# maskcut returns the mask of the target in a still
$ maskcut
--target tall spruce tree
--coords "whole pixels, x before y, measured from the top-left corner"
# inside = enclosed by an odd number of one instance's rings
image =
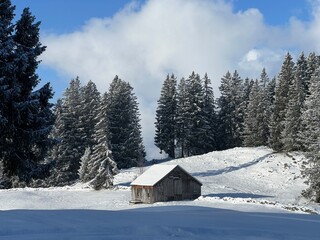
[[[301,118],[302,110],[306,93],[306,78],[307,62],[305,58],[303,52],[297,60],[295,72],[293,82],[289,87],[288,96],[288,101],[289,101],[287,106],[286,113],[284,121],[284,129],[282,133],[281,140],[282,138],[283,147],[285,151],[291,151],[300,150],[302,145],[299,140],[298,132],[300,131],[301,127]]]
[[[144,161],[145,151],[142,139],[138,105],[137,99],[130,84],[122,80],[116,76],[110,86],[107,96],[107,109],[110,149],[112,151],[113,157],[119,168],[127,168],[140,165]]]
[[[273,97],[274,96],[272,92],[274,91],[273,85],[276,82],[272,83],[270,80],[265,68],[263,68],[262,72],[261,72],[259,84],[260,88],[260,95],[261,101],[259,104],[259,111],[261,115],[260,120],[260,124],[259,133],[261,137],[261,141],[260,144],[265,146],[268,145],[269,140],[270,136],[270,117],[272,113]]]
[[[208,121],[205,110],[205,94],[204,87],[201,80],[199,75],[193,72],[185,81],[184,77],[180,82],[178,86],[178,91],[177,126],[177,145],[179,152],[179,156],[183,157],[201,154],[206,152],[208,147],[204,141],[207,140],[206,135],[210,127]],[[209,82],[207,78],[207,86],[209,89]]]
[[[82,146],[81,153],[84,153],[84,149],[88,147],[92,147],[95,143],[93,135],[94,135],[94,128],[97,123],[97,119],[96,117],[98,113],[98,109],[100,105],[100,94],[95,84],[90,80],[86,85],[80,88],[80,103],[81,107],[79,109],[80,113],[79,114],[79,127],[82,132]]]
[[[187,126],[186,105],[187,91],[186,86],[186,82],[184,78],[182,78],[179,83],[178,85],[177,92],[177,108],[176,123],[176,127],[175,132],[177,140],[177,144],[176,142],[178,155],[180,157],[185,157],[185,148],[186,142]]]
[[[219,88],[221,95],[218,100],[219,110],[218,118],[219,126],[219,131],[220,149],[232,148],[233,147],[241,146],[242,142],[242,135],[244,126],[243,126],[245,106],[244,99],[244,94],[242,80],[236,70],[232,76],[229,71],[221,80],[221,84]]]
[[[305,97],[310,94],[309,88],[311,83],[311,79],[315,71],[320,65],[320,57],[318,56],[313,52],[309,54],[307,60],[306,78],[304,82],[305,92]]]
[[[41,164],[47,151],[49,141],[47,137],[53,122],[53,117],[49,101],[53,95],[51,87],[47,84],[35,91],[34,90],[41,81],[36,73],[39,62],[37,59],[45,49],[41,44],[39,40],[39,22],[35,22],[35,17],[32,16],[28,8],[25,9],[14,27],[12,23],[14,15],[14,8],[9,0],[0,3],[0,65],[0,116],[1,134],[0,152],[4,171],[7,176],[17,176],[21,182],[28,182],[33,178],[37,178],[41,177],[43,168]]]
[[[70,184],[78,179],[78,172],[80,165],[80,160],[85,150],[83,144],[83,132],[79,120],[81,117],[81,107],[80,82],[79,78],[71,79],[69,87],[66,90],[62,99],[56,109],[56,119],[51,137],[57,142],[52,151],[49,157],[51,159],[56,163],[49,180],[51,185],[57,185],[61,186]]]
[[[295,66],[291,56],[288,52],[283,62],[281,70],[278,76],[278,84],[276,88],[274,106],[272,117],[270,125],[270,145],[274,150],[279,151],[283,149],[282,135],[284,128],[284,124],[286,112],[288,106],[289,98],[288,99],[289,88],[293,83],[294,80]]]
[[[262,97],[262,91],[259,85],[258,79],[254,84],[250,93],[248,106],[246,110],[245,118],[244,123],[244,145],[249,147],[260,146],[265,144],[264,131],[263,125],[264,121],[264,110],[261,106],[263,102]]]
[[[85,181],[89,181],[89,183],[94,189],[98,190],[102,188],[109,188],[113,186],[113,177],[118,171],[116,163],[113,159],[111,151],[109,149],[109,142],[108,137],[109,133],[108,128],[107,105],[106,103],[107,99],[107,94],[104,94],[103,98],[102,98],[98,113],[96,117],[96,124],[94,130],[94,141],[95,143],[92,147],[92,152],[88,154],[88,158],[84,157],[82,162],[85,167],[85,161],[88,161],[87,165],[82,178]]]
[[[309,160],[309,168],[306,169],[305,172],[309,180],[309,187],[303,194],[319,203],[320,201],[320,148],[319,144],[320,140],[320,83],[320,68],[317,68],[312,77],[310,83],[310,95],[307,96],[305,103],[305,107],[302,116],[302,122],[304,126],[302,134],[304,142],[307,152],[307,156]]]
[[[203,111],[204,117],[205,127],[204,127],[206,130],[203,137],[204,151],[206,153],[212,151],[217,150],[217,119],[215,107],[215,101],[213,89],[211,85],[211,81],[208,77],[206,73],[202,81],[203,81],[204,95]]]
[[[208,129],[208,122],[206,122],[204,110],[204,89],[199,75],[193,72],[186,80],[186,89],[185,110],[185,114],[187,126],[186,130],[185,145],[186,143],[185,149],[187,156],[197,155],[205,153],[205,145],[208,143],[204,143],[206,134],[206,132]]]
[[[158,106],[156,112],[156,118],[155,127],[156,125],[155,145],[159,148],[161,152],[163,151],[168,154],[170,158],[175,158],[175,147],[176,135],[175,137],[176,129],[177,93],[177,83],[176,79],[172,73],[171,77],[168,75],[163,84],[160,97],[158,101]]]

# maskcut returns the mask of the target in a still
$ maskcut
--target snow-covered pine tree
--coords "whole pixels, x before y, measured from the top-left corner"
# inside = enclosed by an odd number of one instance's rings
[[[187,127],[186,105],[187,92],[186,87],[186,82],[184,78],[182,78],[179,83],[177,89],[177,106],[176,125],[175,132],[177,140],[176,144],[177,148],[177,153],[178,157],[184,157],[186,156],[185,149],[185,143]]]
[[[205,153],[205,145],[208,144],[204,142],[205,140],[206,132],[209,128],[209,124],[210,123],[206,122],[204,110],[204,89],[199,75],[193,72],[186,80],[186,86],[185,113],[187,128],[186,127],[185,146],[185,150],[188,156],[197,155]]]
[[[284,121],[284,128],[281,136],[281,140],[283,144],[283,149],[286,151],[292,151],[301,150],[301,143],[299,140],[298,132],[301,130],[301,118],[302,110],[306,93],[305,91],[306,89],[307,62],[305,58],[303,52],[297,60],[296,65],[293,82],[289,87],[288,96],[288,104],[286,109],[286,113]]]
[[[2,163],[4,175],[10,177],[19,174],[20,169],[23,165],[19,157],[13,156],[15,151],[15,145],[14,141],[16,128],[15,127],[15,123],[17,122],[16,115],[16,111],[14,103],[14,99],[19,96],[18,88],[19,88],[14,70],[15,68],[15,60],[16,56],[14,51],[15,45],[13,37],[14,26],[12,23],[14,16],[14,11],[15,7],[12,5],[10,0],[5,0],[0,3],[0,56],[0,129],[0,159]]]
[[[12,34],[14,27],[12,23],[14,16],[14,11],[15,7],[11,5],[11,1],[7,0],[8,1],[1,1],[0,6],[0,52],[0,121],[0,154],[1,178],[0,180],[1,184],[1,188],[9,188],[13,186],[10,180],[11,176],[16,174],[15,171],[16,168],[11,161],[11,158],[9,154],[13,149],[12,140],[12,132],[14,128],[10,126],[9,112],[11,107],[10,101],[10,96],[9,92],[11,91],[9,83],[16,79],[11,79],[13,75],[12,69],[13,63],[13,59],[15,58],[14,53],[12,50],[14,48],[14,44]]]
[[[230,99],[232,83],[231,84],[232,78],[231,73],[228,71],[221,79],[221,84],[219,87],[220,93],[221,95],[218,100],[218,122],[217,120],[218,126],[218,146],[219,150],[221,150],[229,148],[232,137],[231,126],[231,114],[232,110],[230,102],[231,102],[231,99]]]
[[[261,72],[259,84],[260,88],[260,97],[261,101],[259,104],[259,113],[262,115],[258,117],[259,121],[261,121],[259,124],[259,132],[261,139],[261,140],[260,144],[265,146],[269,144],[268,143],[270,135],[270,131],[269,127],[270,123],[270,119],[272,112],[273,96],[274,96],[272,92],[274,91],[273,85],[272,81],[270,81],[267,73],[265,68],[263,68],[262,72]],[[274,79],[274,83],[275,85],[275,81]]]
[[[305,127],[302,133],[304,144],[306,148],[307,152],[307,156],[309,160],[309,168],[306,169],[304,173],[306,174],[309,180],[309,188],[303,192],[303,195],[314,200],[319,203],[320,201],[320,137],[320,68],[317,68],[312,77],[309,85],[310,95],[308,95],[305,102],[305,106],[304,110],[302,114],[302,122]]]
[[[156,129],[155,140],[155,145],[159,148],[161,152],[163,151],[168,154],[168,157],[175,158],[175,147],[176,135],[175,137],[176,129],[175,131],[176,125],[176,119],[177,97],[177,83],[176,79],[172,73],[171,78],[168,74],[163,84],[161,91],[160,97],[158,101],[158,106],[156,112],[156,120],[155,125]]]
[[[106,93],[104,94],[100,105],[98,113],[96,117],[96,122],[94,134],[94,141],[95,143],[92,148],[92,152],[88,153],[88,157],[83,156],[83,165],[86,165],[86,169],[84,169],[82,178],[84,182],[90,181],[88,182],[94,189],[98,190],[102,188],[110,188],[113,184],[113,177],[118,171],[117,166],[108,147],[109,143],[108,136],[109,135],[108,126],[107,106],[106,102],[108,98]]]
[[[310,94],[309,87],[311,83],[311,79],[315,71],[320,65],[320,57],[318,56],[313,52],[308,55],[307,61],[306,78],[304,82],[305,92],[305,97]]]
[[[92,147],[94,144],[93,133],[94,135],[94,128],[97,122],[96,116],[97,116],[100,103],[100,94],[95,84],[90,80],[86,85],[80,88],[80,95],[81,101],[80,106],[79,128],[82,132],[82,136],[83,140],[82,146],[81,153],[88,147]]]
[[[16,175],[20,182],[28,182],[33,178],[43,177],[45,167],[41,164],[44,159],[49,143],[48,136],[51,127],[53,123],[53,116],[51,110],[52,105],[49,102],[53,95],[51,87],[47,84],[35,91],[33,91],[37,86],[40,80],[36,72],[39,62],[37,59],[45,49],[41,44],[39,40],[39,22],[35,22],[35,18],[30,12],[28,8],[24,9],[20,19],[17,22],[14,28],[11,22],[14,15],[13,8],[10,1],[2,1],[0,4],[1,25],[0,30],[1,53],[0,60],[1,89],[0,98],[1,103],[0,108],[2,125],[1,130],[1,151],[4,168],[7,175],[12,176]]]
[[[282,133],[284,129],[284,122],[287,108],[289,100],[288,98],[289,86],[292,85],[294,79],[295,65],[290,54],[288,52],[283,62],[281,70],[278,76],[278,84],[276,88],[274,105],[272,117],[270,125],[270,139],[269,141],[270,145],[274,150],[279,151],[283,149],[283,144],[281,140],[282,138]]]
[[[139,165],[140,163],[144,161],[145,153],[144,147],[141,134],[141,128],[139,116],[139,112],[137,99],[130,84],[122,80],[116,76],[110,86],[107,96],[107,109],[110,149],[112,151],[113,157],[119,168],[127,168]]]
[[[80,160],[84,152],[83,149],[83,133],[80,128],[79,125],[81,103],[80,90],[80,81],[78,77],[75,79],[71,79],[69,87],[65,90],[64,96],[60,102],[60,105],[56,112],[56,119],[52,133],[52,138],[56,140],[57,144],[53,148],[52,152],[49,158],[56,162],[55,167],[50,177],[50,185],[54,185],[61,186],[70,184],[78,179],[78,172],[80,165]]]
[[[219,135],[220,149],[232,148],[233,147],[241,146],[242,143],[243,123],[245,107],[244,98],[244,94],[242,80],[236,70],[232,76],[229,71],[221,80],[221,84],[219,88],[221,95],[218,100],[219,110],[218,118],[219,126]]]
[[[213,89],[211,85],[211,81],[208,77],[207,72],[202,80],[203,82],[204,94],[204,98],[203,111],[205,124],[205,128],[206,130],[203,137],[204,148],[204,152],[206,153],[212,151],[217,150],[217,119],[215,107],[215,101]]]
[[[258,80],[256,80],[251,90],[249,98],[249,102],[246,111],[244,122],[244,137],[243,141],[245,146],[253,147],[256,146],[260,146],[264,144],[263,134],[261,130],[263,129],[261,125],[263,124],[264,115],[264,111],[261,107],[262,99],[261,91]]]

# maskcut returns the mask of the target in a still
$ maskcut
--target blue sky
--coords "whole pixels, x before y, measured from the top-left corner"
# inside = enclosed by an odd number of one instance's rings
[[[221,78],[228,70],[233,71],[237,69],[242,77],[258,78],[263,67],[266,67],[270,77],[276,76],[278,72],[285,54],[290,51],[295,58],[303,51],[307,54],[312,51],[320,52],[320,0],[148,0],[142,1],[110,0],[13,0],[18,18],[24,7],[28,7],[41,23],[41,41],[48,47],[41,57],[42,62],[38,71],[43,83],[50,81],[56,94],[54,100],[61,96],[71,78],[79,76],[83,83],[93,79],[101,92],[106,91],[111,81],[116,74],[132,84],[140,105],[143,134],[149,158],[157,157],[158,150],[153,147],[154,127],[154,114],[162,83],[167,73],[174,73],[178,79],[187,77],[193,70],[202,76],[207,72],[212,82],[217,97]]]
[[[41,35],[56,34],[62,34],[71,33],[80,30],[87,21],[93,18],[102,18],[111,17],[121,10],[132,1],[128,0],[93,0],[89,1],[85,0],[35,0],[11,0],[16,7],[16,14],[18,18],[24,7],[29,7],[38,20],[42,22],[41,27]],[[311,4],[308,0],[248,0],[229,0],[233,5],[233,12],[244,11],[250,8],[257,8],[263,14],[265,23],[274,26],[287,25],[290,17],[296,17],[304,21],[310,20]],[[53,68],[41,65],[39,71],[40,75],[45,82],[48,79],[53,82],[57,97],[61,96],[61,93],[66,86],[69,79],[65,81],[66,76],[62,76]],[[59,79],[58,84],[54,84],[54,78]],[[145,1],[140,0],[138,4],[143,4]]]

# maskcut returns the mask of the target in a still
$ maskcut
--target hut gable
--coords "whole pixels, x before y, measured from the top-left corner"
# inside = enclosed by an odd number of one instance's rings
[[[135,202],[150,203],[162,201],[180,200],[187,199],[195,199],[201,195],[201,189],[202,183],[192,176],[186,171],[178,165],[154,165],[151,167],[131,183],[132,198],[131,202]]]
[[[163,178],[175,168],[179,165],[153,165],[145,172],[137,178],[130,184],[132,185],[151,186],[153,186]]]

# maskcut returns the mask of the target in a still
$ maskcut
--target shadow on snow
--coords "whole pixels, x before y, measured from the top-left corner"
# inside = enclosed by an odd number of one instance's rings
[[[196,177],[201,177],[214,176],[231,172],[235,171],[252,166],[264,160],[274,153],[269,153],[252,161],[236,166],[230,166],[222,169],[214,170],[209,170],[205,172],[201,172],[193,173],[192,175]]]

